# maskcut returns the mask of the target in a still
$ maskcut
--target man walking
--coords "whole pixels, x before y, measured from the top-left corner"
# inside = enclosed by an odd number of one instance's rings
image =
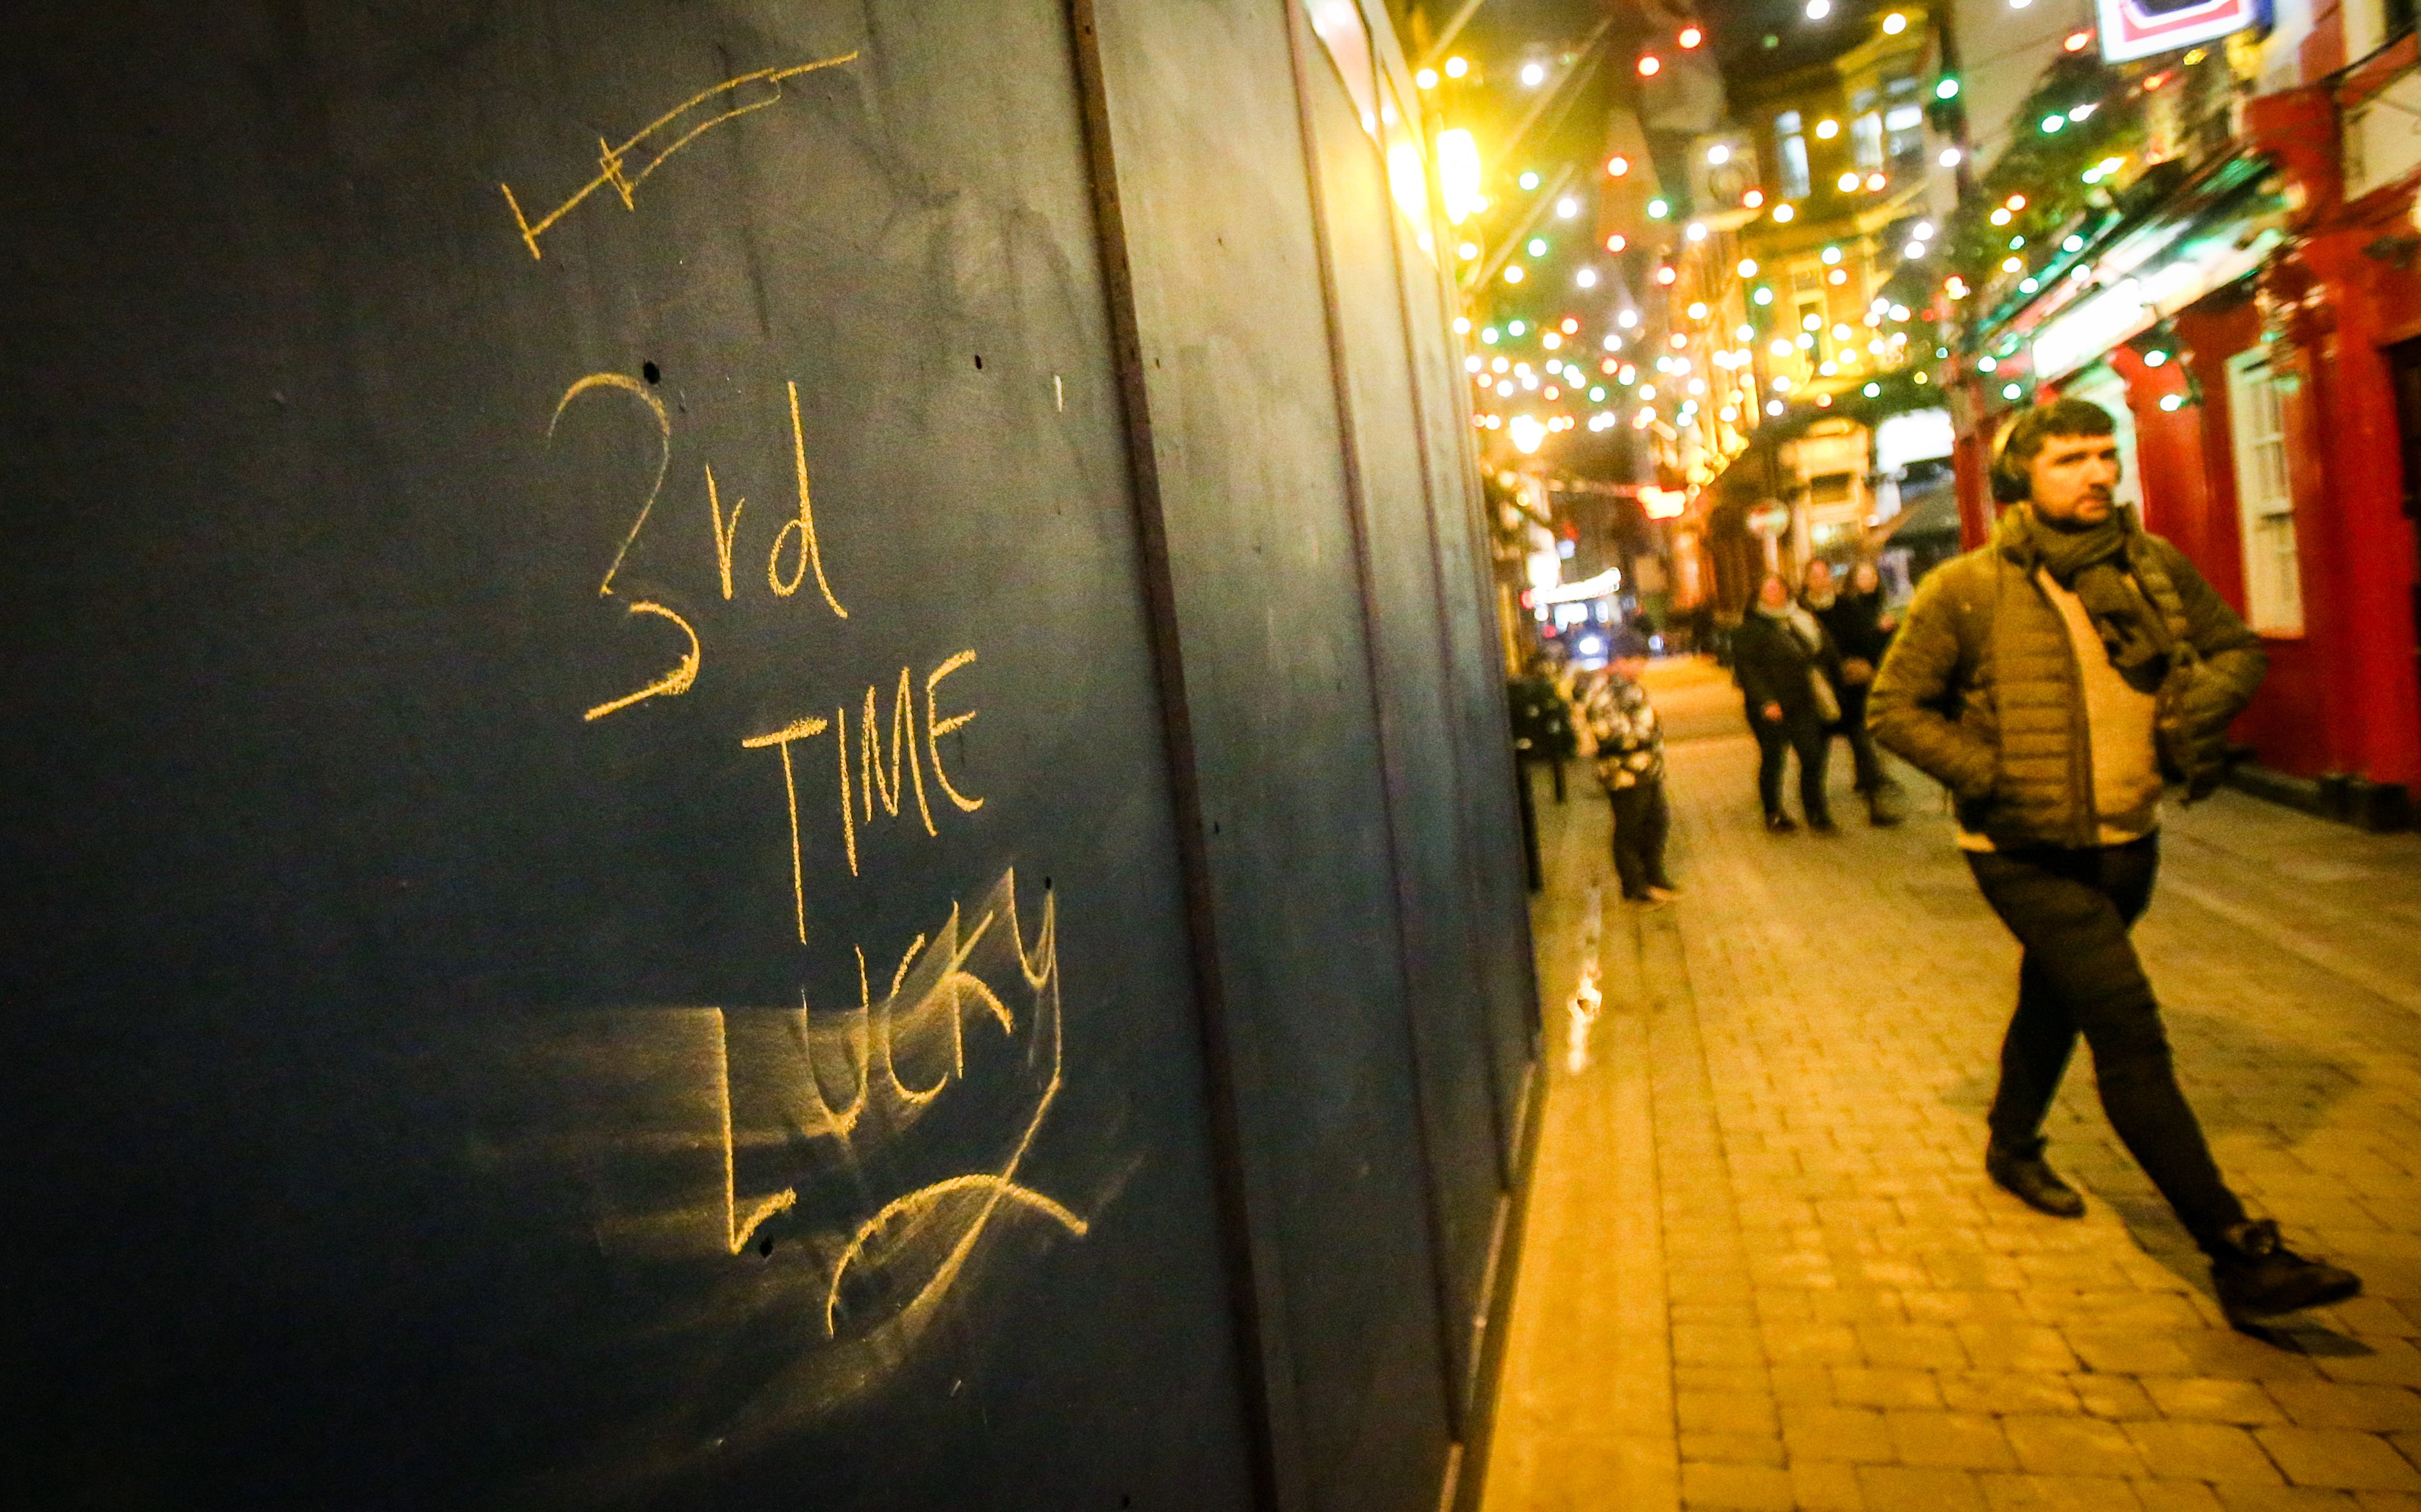
[[[2214,787],[2227,724],[2253,695],[2266,666],[2260,645],[2176,548],[2143,532],[2113,498],[2119,469],[2112,419],[2093,404],[2070,397],[2024,412],[2005,431],[1991,472],[1995,498],[2008,506],[1989,545],[1941,567],[1925,581],[1872,686],[1868,722],[1877,740],[1952,789],[1962,850],[1986,899],[2023,946],[2017,1007],[2006,1036],[1985,1161],[1991,1179],[2038,1209],[2060,1217],[2081,1216],[2085,1202],[2045,1161],[2040,1126],[2080,1033],[2091,1051],[2103,1106],[2119,1137],[2210,1260],[2218,1297],[2232,1318],[2262,1317],[2346,1299],[2361,1289],[2352,1272],[2291,1254],[2270,1221],[2251,1221],[2222,1177],[2178,1083],[2158,1005],[2128,933],[2149,901],[2157,865],[2158,807],[2164,768],[2186,784],[2189,803]]]

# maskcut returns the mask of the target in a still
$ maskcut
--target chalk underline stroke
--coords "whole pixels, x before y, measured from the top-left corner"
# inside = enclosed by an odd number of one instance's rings
[[[599,174],[534,224],[525,216],[509,184],[499,181],[522,237],[535,260],[541,259],[539,238],[559,220],[601,188],[612,185],[628,210],[635,210],[635,190],[664,162],[711,128],[781,101],[781,81],[854,61],[861,52],[852,52],[803,64],[759,70],[716,84],[655,119],[619,146],[609,145],[600,136]],[[652,148],[651,140],[683,123],[685,118],[720,97],[735,98],[750,86],[761,86],[764,92],[695,122],[659,149]],[[624,171],[635,151],[651,151],[634,174]]]

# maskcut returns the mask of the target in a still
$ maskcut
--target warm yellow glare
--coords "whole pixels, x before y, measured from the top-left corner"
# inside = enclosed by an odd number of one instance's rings
[[[1795,217],[1795,208],[1788,203],[1780,203],[1775,206],[1771,213],[1773,220],[1778,223],[1788,223]]]
[[[1738,273],[1740,276],[1744,278],[1757,276],[1759,266],[1754,258],[1743,258],[1738,266]]]
[[[1445,210],[1450,223],[1459,224],[1485,208],[1485,202],[1478,193],[1483,172],[1475,139],[1470,131],[1459,128],[1441,132],[1436,141],[1437,169]]]
[[[1469,63],[1460,55],[1449,57],[1444,65],[1444,71],[1446,77],[1454,79],[1460,79],[1468,73]]]
[[[1440,77],[1435,70],[1424,68],[1416,72],[1415,77],[1416,86],[1423,90],[1434,89],[1439,85]]]
[[[1839,129],[1838,121],[1829,118],[1819,120],[1815,128],[1815,134],[1820,139],[1829,140],[1837,135]]]

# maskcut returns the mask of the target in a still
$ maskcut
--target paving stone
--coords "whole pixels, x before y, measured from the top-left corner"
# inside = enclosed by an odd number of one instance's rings
[[[1964,1471],[1864,1464],[1857,1470],[1868,1512],[1983,1512],[1985,1504],[1975,1475]]]
[[[1947,1370],[1969,1369],[1971,1363],[1956,1331],[1949,1326],[1918,1323],[1901,1324],[1874,1323],[1852,1325],[1866,1363],[1874,1366]]]
[[[1801,1461],[1792,1463],[1790,1473],[1797,1506],[1804,1512],[1865,1512],[1865,1498],[1855,1466],[1842,1462]]]
[[[1673,1326],[1671,1333],[1671,1356],[1676,1364],[1737,1367],[1762,1365],[1767,1360],[1758,1329],[1747,1327],[1692,1324]]]
[[[1769,1374],[1763,1366],[1730,1367],[1688,1365],[1676,1361],[1672,1370],[1672,1380],[1676,1392],[1766,1395],[1771,1390]]]
[[[2398,1339],[2379,1339],[2371,1341],[2371,1353],[2330,1356],[2314,1361],[2319,1372],[2333,1380],[2373,1384],[2389,1384],[2421,1388],[2421,1353],[2408,1341]]]
[[[1685,1468],[1693,1462],[1704,1462],[1784,1467],[1787,1462],[1783,1442],[1777,1434],[1710,1432],[1683,1429],[1678,1436],[1678,1448]]]
[[[2142,1504],[2133,1483],[2120,1478],[2065,1474],[1986,1473],[1977,1477],[1989,1506],[1995,1512],[2141,1512]]]
[[[2421,1473],[2382,1437],[2354,1429],[2273,1426],[2254,1430],[2256,1437],[2290,1481],[2298,1485],[2352,1489],[2421,1491]]]
[[[1834,1395],[1841,1404],[1885,1408],[1938,1408],[1944,1405],[1939,1379],[1933,1371],[1899,1368],[1835,1367],[1832,1372]]]
[[[2059,1331],[2049,1326],[1964,1323],[1955,1326],[1955,1332],[1974,1366],[1981,1370],[2061,1373],[2077,1369],[2078,1362]]]
[[[2023,1324],[2038,1320],[2027,1306],[2028,1295],[2003,1290],[1977,1290],[1930,1289],[1905,1294],[1901,1301],[1910,1321],[1951,1324],[1973,1323]]]
[[[2031,1473],[2108,1476],[2141,1476],[2149,1470],[2134,1442],[2117,1425],[2081,1415],[2017,1414],[2001,1418],[2001,1425],[2021,1466]]]
[[[1953,1410],[2004,1414],[2030,1412],[2054,1413],[2078,1413],[2084,1410],[2070,1378],[2031,1374],[1959,1372],[1938,1374],[1937,1380],[1945,1406]]]
[[[1674,1407],[1679,1427],[1684,1431],[1778,1435],[1780,1423],[1771,1397],[1763,1394],[1675,1391]]]
[[[1989,1415],[1935,1410],[1890,1409],[1885,1414],[1899,1462],[1910,1465],[1978,1470],[2014,1470],[2018,1464],[1998,1421]]]
[[[2189,1375],[2197,1373],[2183,1340],[2191,1335],[2169,1333],[2148,1333],[2095,1328],[2070,1327],[2061,1332],[2073,1353],[2094,1371],[2131,1374]]]
[[[1782,1410],[1784,1440],[1793,1462],[1804,1459],[1859,1462],[1888,1462],[1897,1453],[1882,1411],[1861,1408],[1804,1406],[1786,1403]]]
[[[2319,1379],[2321,1361],[2220,1327],[2191,1333],[2179,1333],[2172,1336],[2196,1368],[2185,1373],[2268,1381]]]
[[[2283,1478],[2247,1430],[2229,1425],[2178,1421],[2130,1422],[2121,1426],[2148,1462],[2164,1474],[2202,1479],[2215,1483],[2279,1483]]]
[[[2210,1378],[2145,1378],[2141,1387],[2163,1414],[2175,1418],[2248,1425],[2282,1422],[2288,1416],[2273,1396],[2256,1382]]]
[[[1772,1395],[1778,1403],[1823,1406],[1832,1404],[1834,1399],[1831,1370],[1821,1365],[1775,1365],[1770,1372]]]
[[[2146,1512],[2224,1512],[2211,1487],[2199,1481],[2155,1478],[2134,1482],[2134,1489]]]
[[[1710,1463],[1684,1463],[1681,1468],[1680,1488],[1683,1505],[1695,1508],[1726,1509],[1730,1512],[1791,1512],[1797,1502],[1788,1472],[1762,1465]]]
[[[2410,1339],[2421,1335],[2421,1321],[2388,1299],[2371,1296],[2356,1298],[2326,1310],[2336,1325],[2356,1335],[2369,1334]],[[2410,1211],[2421,1211],[2421,1191],[2415,1191]]]
[[[2227,1512],[2357,1512],[2358,1504],[2352,1494],[2344,1491],[2286,1485],[2231,1485],[2215,1488]]]
[[[2096,1417],[2116,1420],[2158,1417],[2162,1415],[2137,1379],[2119,1375],[2086,1373],[2067,1377],[2085,1411]]]
[[[1860,1336],[1850,1324],[1823,1322],[1769,1323],[1761,1331],[1764,1349],[1770,1361],[1776,1365],[1855,1364],[1861,1362]]]
[[[2408,1388],[2327,1381],[2272,1382],[2268,1392],[2285,1411],[2285,1415],[2296,1425],[2313,1427],[2335,1427],[2385,1431],[2421,1429],[2421,1394]]]

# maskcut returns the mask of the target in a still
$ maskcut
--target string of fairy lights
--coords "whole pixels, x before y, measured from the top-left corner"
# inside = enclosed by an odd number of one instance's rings
[[[1695,215],[1675,191],[1629,199],[1625,210],[1648,223],[1573,240],[1587,196],[1561,175],[1521,166],[1501,194],[1490,195],[1468,132],[1445,132],[1439,155],[1456,260],[1473,314],[1456,321],[1475,395],[1474,424],[1528,453],[1566,430],[1630,428],[1671,439],[1711,419],[1723,423],[1732,454],[1757,424],[1784,417],[1794,405],[1932,403],[1962,315],[1980,327],[1976,293],[2032,295],[2067,273],[2087,239],[2075,228],[2081,195],[2101,204],[2138,168],[2136,144],[2097,115],[2129,86],[2137,97],[2165,82],[2159,73],[2094,77],[2086,68],[2095,33],[2082,25],[2067,30],[2013,131],[2022,137],[1946,217],[1914,211],[1894,221],[1876,259],[1865,314],[1847,320],[1786,305],[1757,259],[1723,251],[1760,220],[1781,228],[1802,218],[1809,188],[1882,206],[1902,189],[1892,179],[1904,158],[1778,195],[1758,179],[1757,153],[1733,140],[1702,141],[1693,148],[1739,187]],[[1962,82],[1954,71],[1921,78],[1923,118],[1935,134],[1923,169],[1965,169]],[[1632,66],[1640,81],[1658,80],[1710,42],[1706,23],[1684,17],[1634,50]],[[1709,297],[1682,301],[1674,288],[1689,257],[1735,278],[1747,319],[1722,332],[1714,275],[1693,277]],[[2011,187],[2062,133],[2059,152],[2091,159],[2058,165],[2066,182],[2048,193]],[[1473,62],[1457,55],[1414,76],[1424,93],[1486,82]],[[1632,152],[1615,151],[1591,168],[1601,192],[1619,186],[1639,168]],[[1925,23],[1923,10],[1888,10],[1868,21],[1886,39]],[[1524,89],[1550,88],[1558,70],[1534,55],[1515,74]],[[1820,248],[1825,281],[1845,284],[1844,246]],[[1652,287],[1669,293],[1653,323],[1630,295]],[[1474,220],[1483,215],[1507,223],[1492,259]],[[1820,23],[1835,13],[1832,0],[1803,0],[1806,20]],[[1826,117],[1808,128],[1820,142],[1839,136],[1843,123]],[[1796,357],[1805,373],[1758,372]]]
[[[1779,355],[1811,351],[1820,331],[1841,349],[1820,363],[1826,379],[1853,366],[1902,366],[1930,344],[1882,326],[1916,320],[1905,300],[1879,298],[1864,319],[1870,334],[1861,346],[1846,322],[1781,332],[1773,284],[1754,282],[1759,271],[1753,257],[1736,263],[1750,320],[1736,326],[1727,344],[1709,325],[1715,313],[1709,300],[1694,299],[1665,312],[1670,328],[1659,339],[1629,299],[1549,298],[1541,275],[1557,248],[1554,235],[1526,235],[1472,291],[1479,319],[1458,320],[1458,330],[1477,338],[1464,364],[1476,388],[1475,424],[1532,453],[1547,438],[1579,427],[1601,432],[1621,425],[1671,437],[1710,415],[1737,430],[1785,413],[1794,379],[1758,376],[1757,347]],[[1668,242],[1643,270],[1646,279],[1669,293],[1680,276],[1679,255],[1717,252],[1708,242],[1721,235],[1704,216],[1681,217],[1672,193],[1649,194],[1638,209]],[[1688,17],[1635,51],[1632,68],[1643,82],[1668,75],[1674,56],[1700,53],[1710,42],[1705,23]],[[1634,286],[1618,259],[1632,249],[1632,232],[1607,231],[1601,249],[1617,262],[1603,272],[1591,260],[1570,270],[1571,294]],[[1750,180],[1716,214],[1737,210],[1788,226],[1801,214],[1799,206]],[[1470,183],[1446,185],[1448,210],[1458,220],[1494,208],[1472,174]],[[1710,167],[1756,168],[1755,153],[1720,140],[1702,147]],[[1459,56],[1415,77],[1424,90],[1476,74]],[[1834,186],[1840,194],[1882,194],[1890,188],[1888,174],[1873,171]],[[1619,150],[1602,161],[1601,185],[1619,184],[1638,166]],[[1546,179],[1536,168],[1523,168],[1513,179],[1521,195],[1539,195]],[[1899,36],[1913,24],[1906,11],[1890,11],[1878,22],[1885,36]],[[1577,197],[1566,193],[1555,201],[1550,225],[1577,218]],[[1905,251],[1923,256],[1936,227],[1920,220]],[[1846,282],[1840,246],[1821,253],[1832,284]],[[1467,266],[1484,255],[1477,238],[1464,236],[1454,250]],[[1549,71],[1534,59],[1518,75],[1528,88],[1546,84]],[[1938,102],[1957,99],[1959,81],[1945,76],[1929,85]],[[1841,125],[1828,117],[1814,126],[1820,140],[1838,134]],[[1809,0],[1809,19],[1820,22],[1832,13],[1825,0]],[[1601,306],[1602,330],[1587,328],[1590,306]],[[1523,227],[1549,218],[1533,205]],[[1507,195],[1506,212],[1523,208],[1518,195]],[[1539,307],[1554,301],[1576,307],[1556,312]],[[1692,355],[1694,332],[1709,349]],[[1955,165],[1956,147],[1942,161]]]

